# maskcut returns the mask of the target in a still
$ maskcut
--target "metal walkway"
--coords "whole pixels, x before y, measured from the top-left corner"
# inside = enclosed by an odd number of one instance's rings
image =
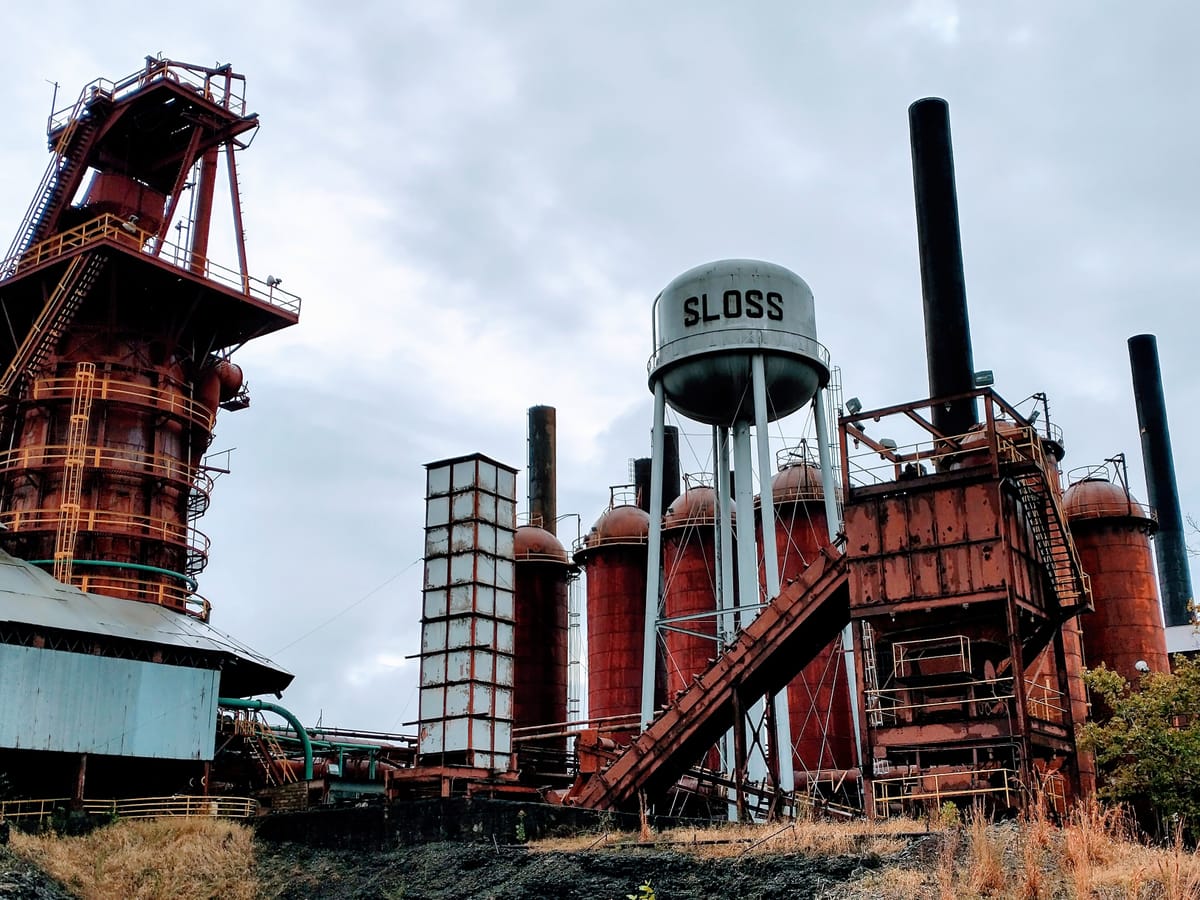
[[[743,631],[729,649],[701,675],[633,743],[606,768],[597,774],[573,797],[574,804],[599,809],[616,809],[634,805],[640,791],[655,795],[666,790],[735,723],[737,710],[749,707],[760,696],[781,691],[849,622],[849,589],[845,557],[828,549]]]

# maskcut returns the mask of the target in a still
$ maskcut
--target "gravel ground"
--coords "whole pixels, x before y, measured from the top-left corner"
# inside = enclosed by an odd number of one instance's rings
[[[731,859],[699,859],[679,853],[640,850],[537,853],[516,849],[457,843],[436,843],[384,851],[317,850],[296,843],[265,844],[259,857],[258,874],[268,898],[301,898],[438,900],[445,898],[512,900],[531,898],[586,898],[590,900],[623,900],[648,880],[658,900],[701,900],[708,898],[806,898],[854,895],[851,884],[885,862],[876,857],[751,856]]]

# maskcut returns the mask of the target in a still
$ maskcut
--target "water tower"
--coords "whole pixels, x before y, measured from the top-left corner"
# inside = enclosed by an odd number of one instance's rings
[[[786,268],[763,261],[733,259],[703,264],[676,277],[656,298],[653,311],[654,351],[648,365],[654,408],[650,524],[641,712],[644,726],[653,718],[654,653],[662,617],[661,550],[663,451],[665,406],[712,428],[717,512],[716,582],[723,634],[731,629],[735,604],[745,608],[739,612],[743,628],[759,607],[758,552],[752,527],[742,529],[734,563],[732,509],[740,522],[755,522],[751,428],[755,435],[759,471],[769,485],[770,455],[767,425],[814,402],[822,470],[829,482],[824,495],[832,505],[835,494],[822,388],[829,382],[829,354],[816,339],[813,294],[804,280]],[[780,587],[774,528],[763,528],[766,599],[777,597]],[[776,702],[776,730],[782,746],[789,739],[786,702]],[[763,522],[775,521],[770,489],[763,491]],[[781,786],[790,791],[790,766],[782,766]]]

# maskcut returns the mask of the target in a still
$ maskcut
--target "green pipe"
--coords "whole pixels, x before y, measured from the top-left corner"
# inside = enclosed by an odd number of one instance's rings
[[[118,568],[125,568],[170,576],[182,581],[189,591],[195,592],[198,587],[198,581],[182,573],[160,567],[150,565],[119,561],[103,560],[83,560],[77,559],[72,561],[72,565]],[[55,560],[28,560],[31,565],[53,565]]]
[[[289,722],[296,730],[304,749],[305,780],[310,782],[313,778],[313,756],[312,745],[307,732],[294,714],[280,705],[257,699],[218,698],[218,705],[235,709],[266,710],[275,712]]]

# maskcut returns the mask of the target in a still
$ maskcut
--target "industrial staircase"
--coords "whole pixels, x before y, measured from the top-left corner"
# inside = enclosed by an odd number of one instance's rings
[[[11,265],[20,254],[44,237],[64,205],[71,201],[86,167],[87,158],[104,119],[108,104],[106,95],[85,93],[80,96],[67,122],[55,143],[54,155],[10,246],[5,258]]]
[[[286,765],[286,756],[274,733],[257,714],[251,712],[243,716],[239,715],[235,720],[235,730],[242,735],[248,755],[262,774],[268,786],[278,786],[297,782],[297,776],[290,766]]]
[[[1019,444],[1000,436],[1000,459],[1013,466],[1012,479],[1023,507],[1038,551],[1054,589],[1063,617],[1068,618],[1092,608],[1090,579],[1083,570],[1074,544],[1066,525],[1066,518],[1056,493],[1048,482],[1046,462],[1037,435],[1031,435],[1030,442]]]
[[[12,397],[19,387],[23,377],[34,374],[40,369],[72,321],[79,306],[96,282],[107,260],[107,256],[100,251],[73,256],[64,273],[0,379],[0,397]]]
[[[787,586],[737,638],[727,652],[722,655],[605,769],[597,773],[570,798],[575,804],[600,809],[615,809],[633,806],[640,791],[655,794],[666,790],[695,763],[696,759],[737,721],[739,709],[747,708],[758,698],[781,690],[838,635],[849,621],[849,590],[846,557],[826,549],[798,580]]]

